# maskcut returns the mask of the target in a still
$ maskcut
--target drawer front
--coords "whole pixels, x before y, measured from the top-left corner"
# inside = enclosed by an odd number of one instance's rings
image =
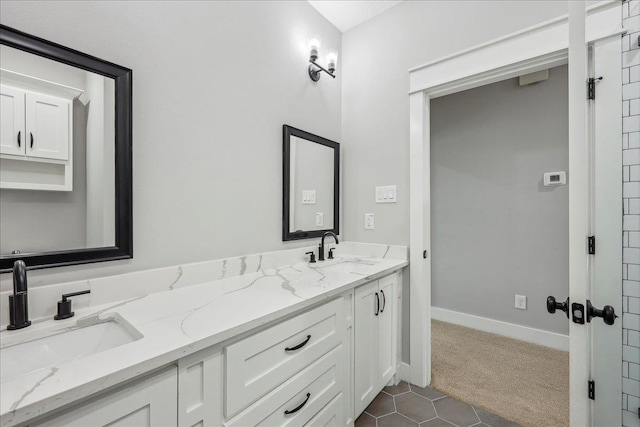
[[[338,345],[343,341],[345,330],[343,299],[342,297],[258,333],[225,348],[226,366],[226,385],[225,416],[229,418],[259,399]]]
[[[326,406],[305,425],[305,427],[342,427],[345,425],[344,418],[345,420],[344,411],[344,394],[340,393]]]
[[[176,367],[172,365],[158,373],[153,374],[130,385],[126,385],[114,391],[102,395],[87,402],[82,403],[58,416],[41,421],[29,423],[29,427],[102,427],[171,427],[176,425],[178,404],[177,399],[177,391],[178,387]]]
[[[344,346],[340,345],[269,394],[225,424],[226,427],[271,426],[301,426],[307,423],[338,395],[342,392],[345,368]]]

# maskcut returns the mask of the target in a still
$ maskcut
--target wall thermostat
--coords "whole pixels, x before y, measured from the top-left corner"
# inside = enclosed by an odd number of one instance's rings
[[[552,172],[544,173],[544,177],[543,180],[544,186],[566,185],[566,171],[560,171],[558,172]]]

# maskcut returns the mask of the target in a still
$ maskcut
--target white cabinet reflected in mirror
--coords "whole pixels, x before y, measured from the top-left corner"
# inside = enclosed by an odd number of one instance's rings
[[[327,230],[339,235],[339,144],[335,142],[284,124],[283,132],[283,241],[319,237]]]
[[[115,187],[114,168],[115,91],[113,79],[3,45],[0,45],[0,193],[0,251],[3,255],[15,252],[28,253],[110,246],[115,244]]]
[[[0,272],[10,271],[15,260],[23,260],[29,269],[33,269],[128,258],[132,258],[132,157],[132,70],[5,26],[0,25]]]

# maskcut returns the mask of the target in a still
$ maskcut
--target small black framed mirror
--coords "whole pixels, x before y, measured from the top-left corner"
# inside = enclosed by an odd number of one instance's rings
[[[339,235],[339,209],[340,147],[338,143],[285,124],[283,128],[283,241],[321,237],[327,230]]]
[[[1,205],[0,272],[10,272],[16,260],[24,260],[28,270],[131,258],[133,254],[132,193],[132,70],[0,24],[0,60],[3,106],[10,106],[13,116],[23,115],[23,121],[4,132],[0,153],[0,189]],[[47,119],[65,132],[54,132],[32,125],[34,114],[49,114]]]

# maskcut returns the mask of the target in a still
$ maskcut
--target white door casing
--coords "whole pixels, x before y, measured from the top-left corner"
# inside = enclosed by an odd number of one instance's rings
[[[569,211],[569,293],[570,305],[576,302],[585,304],[589,296],[589,256],[585,248],[586,237],[590,235],[589,212],[589,196],[587,123],[586,119],[587,103],[585,91],[587,76],[587,48],[585,44],[585,10],[583,2],[569,2],[569,45],[568,50],[569,60],[568,81],[569,103]],[[590,346],[588,328],[574,322],[569,322],[569,367],[570,425],[575,426],[591,426],[588,401],[585,391],[589,378]]]
[[[430,118],[429,109],[430,99],[488,84],[567,63],[569,58],[570,29],[569,16],[563,16],[409,70],[410,86],[409,96],[410,116],[410,311],[411,367],[409,381],[420,386],[430,384],[431,356],[430,352],[431,286],[430,255],[423,259],[423,251],[430,252]],[[571,56],[579,56],[569,71],[570,107],[570,179],[570,293],[573,300],[579,299],[584,304],[589,294],[589,260],[585,249],[589,226],[588,171],[585,85],[586,77],[586,45],[622,34],[620,3],[611,0],[590,6],[585,14],[583,2],[570,2],[572,39],[574,43]],[[591,424],[590,405],[586,395],[586,383],[589,376],[590,326],[570,324],[571,371],[571,424],[584,426]],[[608,360],[620,366],[621,346],[609,349]],[[610,210],[602,213],[608,228],[614,228],[618,218],[608,218],[615,213]],[[609,149],[620,151],[620,144],[609,144]],[[596,318],[593,323],[599,330],[601,320]],[[614,302],[596,302],[596,307]],[[616,406],[618,420],[621,406]],[[617,262],[618,270],[621,263],[621,255]],[[611,375],[612,381],[621,380]],[[578,81],[571,81],[577,75]],[[615,108],[619,108],[619,99]]]

